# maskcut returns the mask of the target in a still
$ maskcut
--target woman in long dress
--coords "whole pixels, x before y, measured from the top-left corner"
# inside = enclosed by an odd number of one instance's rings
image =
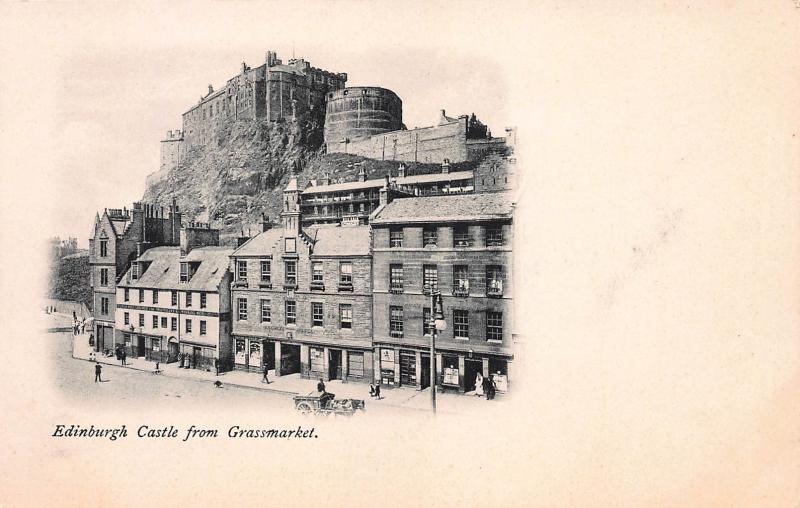
[[[476,374],[475,387],[475,394],[478,396],[482,396],[484,395],[483,384],[483,377],[481,373],[480,372]]]

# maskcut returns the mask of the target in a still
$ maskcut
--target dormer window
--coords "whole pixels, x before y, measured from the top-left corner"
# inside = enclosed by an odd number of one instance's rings
[[[181,262],[180,265],[180,282],[184,282],[184,283],[189,281],[189,267],[188,262]]]
[[[132,280],[136,280],[139,278],[140,274],[140,268],[139,263],[134,263],[132,264],[131,273],[131,278]]]

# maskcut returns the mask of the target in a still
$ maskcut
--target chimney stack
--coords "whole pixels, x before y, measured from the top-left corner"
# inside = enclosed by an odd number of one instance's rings
[[[405,178],[406,176],[406,168],[405,164],[401,162],[398,168],[398,178]]]
[[[359,163],[358,181],[363,182],[365,182],[367,178],[366,171],[364,166],[363,163]]]
[[[442,164],[442,174],[448,174],[450,170],[450,162],[448,158],[444,158]]]
[[[261,221],[262,227],[262,232],[265,232],[271,229],[272,227],[269,216],[266,215],[262,213],[262,223]]]

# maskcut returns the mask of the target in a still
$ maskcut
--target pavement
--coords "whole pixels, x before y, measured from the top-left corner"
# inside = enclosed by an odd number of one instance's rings
[[[238,371],[234,371],[218,374],[199,369],[181,369],[176,361],[170,364],[161,363],[158,377],[190,380],[212,384],[219,380],[225,386],[270,393],[287,397],[298,395],[315,394],[318,380],[301,378],[299,373],[277,377],[270,371],[268,384],[261,381],[261,374]],[[382,387],[380,400],[369,397],[369,385],[360,383],[345,383],[340,380],[325,381],[326,391],[335,394],[337,398],[351,398],[368,400],[370,407],[383,406],[430,412],[430,388],[420,390],[405,387],[393,388]],[[490,404],[502,404],[503,395],[492,401],[471,394],[441,393],[437,392],[437,412],[457,414],[468,414],[479,408],[484,409]],[[115,356],[107,357],[97,354],[96,361],[102,364],[111,365],[132,371],[153,374],[155,370],[155,362],[148,361],[143,358],[126,358],[126,365],[122,366]],[[72,356],[74,360],[90,361],[89,333],[74,335],[69,330],[69,334],[72,338]],[[72,319],[67,315],[52,314],[53,325],[50,329],[63,328],[63,318]]]

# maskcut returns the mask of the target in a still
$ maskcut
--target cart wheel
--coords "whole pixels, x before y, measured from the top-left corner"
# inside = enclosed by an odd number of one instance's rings
[[[312,412],[312,408],[308,403],[304,402],[298,404],[296,408],[301,414],[306,415],[310,414]]]

